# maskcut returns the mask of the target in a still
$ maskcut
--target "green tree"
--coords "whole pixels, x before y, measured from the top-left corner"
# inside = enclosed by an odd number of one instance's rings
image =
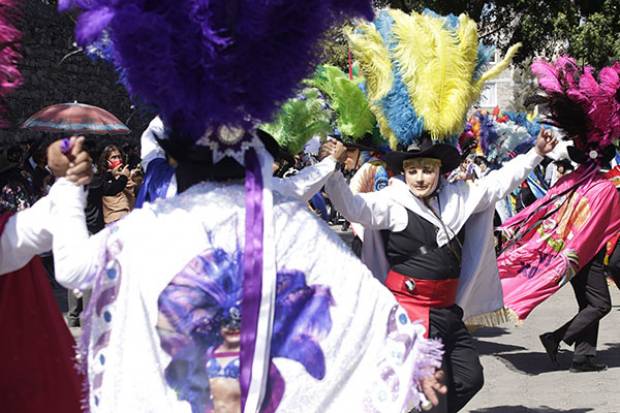
[[[538,89],[536,81],[529,68],[532,62],[533,58],[527,58],[523,63],[522,67],[517,67],[513,73],[513,81],[515,82],[515,86],[513,89],[513,95],[512,102],[507,109],[516,112],[526,112],[532,109],[525,104],[527,99],[535,94]]]
[[[488,43],[494,43],[505,50],[511,45],[517,42],[523,43],[523,47],[515,62],[524,62],[527,58],[541,54],[552,56],[562,53],[567,53],[577,58],[583,64],[591,64],[598,68],[620,59],[620,2],[616,0],[488,0],[379,0],[375,2],[378,7],[387,5],[407,11],[430,8],[441,14],[453,13],[457,14],[465,12],[479,23],[481,38]]]
[[[348,51],[349,53],[348,45],[345,33],[346,27],[338,27],[334,28],[327,33],[323,42],[324,63],[336,66],[346,71],[348,70]]]

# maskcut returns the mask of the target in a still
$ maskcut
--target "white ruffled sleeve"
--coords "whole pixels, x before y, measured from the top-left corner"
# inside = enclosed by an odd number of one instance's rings
[[[302,198],[303,202],[308,202],[314,195],[320,191],[334,171],[337,163],[330,156],[315,165],[311,166],[305,168],[295,175],[287,178],[273,178],[273,189],[283,194],[296,196]]]
[[[326,191],[333,206],[351,223],[358,223],[367,228],[376,229],[389,229],[396,232],[404,230],[408,223],[408,217],[406,209],[392,201],[385,190],[376,192],[354,195],[340,172],[333,174],[328,180],[326,186]]]
[[[44,197],[28,209],[17,213],[8,220],[0,237],[0,275],[15,271],[25,266],[34,256],[48,251],[52,249],[52,239],[49,226],[51,222],[50,211],[50,202],[48,197]]]
[[[477,201],[474,213],[481,212],[494,205],[519,186],[542,160],[544,158],[539,155],[534,147],[527,154],[520,155],[508,162],[501,168],[491,172],[484,177],[476,181],[472,186],[471,193]]]
[[[86,205],[87,193],[83,187],[79,187],[64,179],[60,179],[52,188],[49,195],[52,201],[51,212],[53,222],[51,226],[53,237],[53,249],[56,272],[56,278],[64,287],[83,290],[91,288],[97,271],[100,254],[104,249],[109,229],[105,229],[94,236],[90,236],[87,229],[84,210]]]

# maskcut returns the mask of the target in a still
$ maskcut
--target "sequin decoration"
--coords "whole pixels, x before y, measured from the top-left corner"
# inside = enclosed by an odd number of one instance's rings
[[[242,129],[223,126],[214,131],[209,128],[202,137],[195,143],[199,146],[205,146],[211,149],[213,153],[213,163],[216,164],[226,157],[233,157],[240,165],[245,166],[245,154],[247,150],[261,146],[260,140],[254,132],[248,132]]]

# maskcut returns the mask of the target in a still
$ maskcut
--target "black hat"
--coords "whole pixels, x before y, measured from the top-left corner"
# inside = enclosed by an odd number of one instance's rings
[[[396,151],[388,153],[384,156],[384,160],[390,168],[397,173],[402,173],[404,169],[403,164],[404,160],[419,158],[426,158],[437,159],[441,161],[441,173],[446,173],[450,172],[456,168],[461,164],[461,156],[456,148],[448,144],[433,144],[429,138],[424,138],[419,144],[415,143],[407,148],[407,152],[400,152]]]
[[[343,139],[343,144],[348,148],[354,149],[358,149],[361,151],[377,152],[384,153],[388,151],[387,147],[381,147],[374,135],[371,133],[366,133],[364,137],[360,140],[355,141],[355,140],[348,138]]]

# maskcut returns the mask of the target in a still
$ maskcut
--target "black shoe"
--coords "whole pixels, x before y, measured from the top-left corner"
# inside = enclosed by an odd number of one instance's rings
[[[570,372],[576,373],[583,372],[597,372],[607,370],[608,366],[605,364],[596,362],[593,357],[589,357],[582,361],[573,361],[570,368]]]
[[[539,338],[545,349],[549,357],[553,364],[558,365],[557,356],[559,349],[559,343],[556,339],[553,333],[545,333],[541,335],[540,334]]]
[[[78,319],[72,318],[68,318],[67,321],[68,326],[71,327],[80,327],[80,320]]]

